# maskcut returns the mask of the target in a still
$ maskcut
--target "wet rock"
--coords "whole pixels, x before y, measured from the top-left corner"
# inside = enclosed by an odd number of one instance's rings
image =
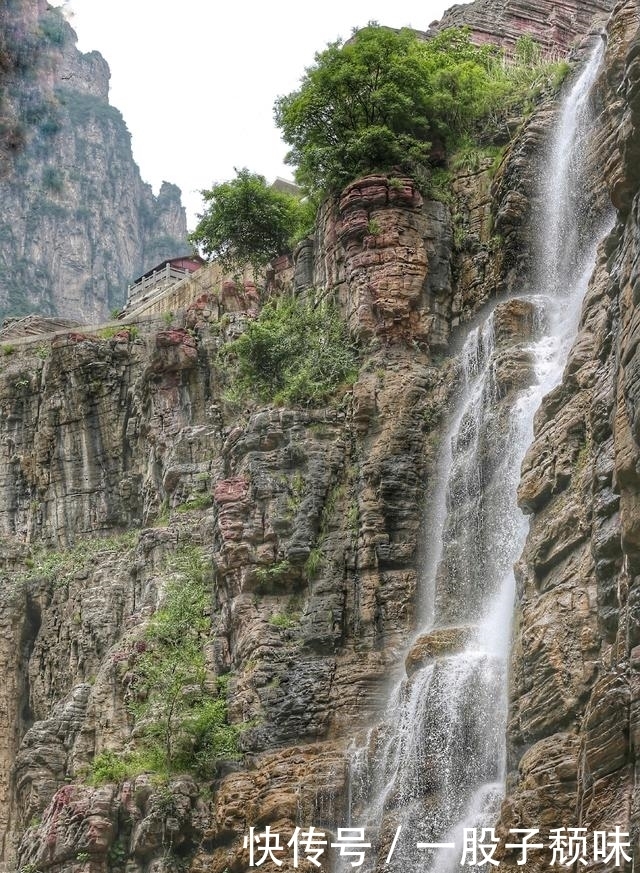
[[[471,626],[440,628],[418,638],[411,648],[405,660],[405,668],[408,676],[412,676],[415,672],[432,663],[439,658],[458,653],[469,639],[475,629]]]

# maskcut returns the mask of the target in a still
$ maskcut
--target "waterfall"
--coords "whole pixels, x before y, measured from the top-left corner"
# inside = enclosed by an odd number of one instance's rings
[[[577,325],[580,307],[595,260],[596,246],[603,233],[584,223],[589,194],[585,189],[585,147],[593,121],[590,94],[602,58],[603,44],[600,38],[562,102],[545,158],[541,163],[540,206],[535,230],[537,267],[529,281],[530,292],[498,303],[484,321],[469,333],[461,354],[461,397],[451,418],[438,463],[437,488],[431,500],[427,530],[432,549],[423,572],[420,616],[423,625],[408,651],[407,674],[392,688],[385,717],[369,734],[367,745],[353,750],[350,769],[350,822],[367,828],[368,838],[378,839],[378,859],[367,858],[367,870],[383,865],[398,828],[402,828],[386,870],[418,869],[438,873],[459,869],[463,828],[494,826],[505,781],[505,742],[507,707],[507,666],[515,588],[513,566],[523,550],[528,525],[515,500],[521,463],[532,438],[534,414],[545,394],[558,383]],[[516,308],[520,329],[505,341],[505,331]],[[418,849],[415,843],[456,843],[453,849]]]

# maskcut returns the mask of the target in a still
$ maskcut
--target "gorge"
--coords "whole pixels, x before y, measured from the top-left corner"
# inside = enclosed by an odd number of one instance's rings
[[[638,276],[640,237],[640,15],[635,2],[542,4],[535,12],[520,0],[491,5],[481,1],[446,14],[507,42],[522,28],[563,50],[575,39],[574,65],[558,94],[544,93],[526,116],[513,121],[500,155],[480,155],[451,171],[451,197],[427,196],[409,176],[373,173],[354,181],[321,207],[313,234],[271,266],[267,294],[315,301],[331,296],[360,348],[357,377],[333,401],[318,406],[269,403],[229,395],[234,373],[224,350],[253,323],[264,300],[253,282],[224,279],[209,265],[145,311],[103,329],[78,327],[0,345],[0,664],[0,825],[3,871],[239,872],[249,869],[245,835],[268,826],[287,842],[296,827],[317,826],[333,841],[338,827],[364,827],[373,846],[362,869],[458,870],[463,828],[495,828],[501,870],[518,871],[519,852],[506,849],[510,829],[580,827],[631,832],[633,866],[639,861],[636,759],[639,646],[637,576],[639,571]],[[172,767],[149,757],[144,735],[154,712],[171,756],[171,720],[152,684],[218,732],[188,728],[198,762]],[[172,686],[162,658],[169,647],[169,663],[191,676]],[[550,869],[547,851],[531,853],[526,870]],[[452,852],[416,848],[417,842],[458,842]],[[572,869],[610,871],[611,863],[593,859]],[[343,869],[328,846],[322,866]],[[403,827],[389,864],[385,863],[399,825]],[[281,851],[282,869],[293,869],[292,856]]]

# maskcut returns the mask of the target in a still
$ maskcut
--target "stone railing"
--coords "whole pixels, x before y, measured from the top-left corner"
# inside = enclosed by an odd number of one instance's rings
[[[164,288],[182,280],[187,276],[191,275],[191,271],[179,269],[168,263],[160,270],[154,270],[150,275],[142,277],[139,281],[128,286],[128,293],[127,297],[128,303],[134,306],[141,302],[146,292],[153,291],[160,288]]]

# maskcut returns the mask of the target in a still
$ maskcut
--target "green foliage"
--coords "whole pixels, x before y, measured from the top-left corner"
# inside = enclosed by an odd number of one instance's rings
[[[256,575],[260,589],[266,592],[272,591],[274,586],[284,580],[291,570],[291,565],[289,561],[285,559],[265,567],[257,568]]]
[[[62,172],[57,168],[52,166],[48,166],[44,168],[42,176],[43,186],[51,191],[55,193],[60,193],[64,187],[64,177]]]
[[[315,547],[310,552],[305,564],[305,570],[308,578],[312,578],[317,575],[324,562],[324,560],[321,549],[319,547]]]
[[[117,754],[112,751],[103,751],[93,759],[87,780],[90,785],[98,786],[107,783],[119,783],[133,774],[126,758]]]
[[[307,237],[313,234],[319,205],[318,199],[310,196],[298,201],[298,219],[296,227],[290,241],[291,248],[295,248],[296,244]]]
[[[526,37],[519,40],[514,60],[508,60],[496,45],[474,46],[466,29],[448,28],[429,40],[420,40],[411,30],[394,31],[371,23],[345,44],[331,43],[306,71],[299,89],[275,102],[275,116],[285,142],[292,146],[286,161],[296,167],[298,181],[310,192],[337,190],[356,177],[372,171],[403,170],[424,187],[428,185],[431,142],[442,144],[449,153],[459,146],[464,137],[490,141],[500,130],[504,136],[504,121],[508,113],[525,109],[529,102],[560,83],[567,65],[544,62],[538,46]]]
[[[299,620],[299,615],[287,613],[277,613],[270,616],[269,623],[273,626],[284,629],[292,628]]]
[[[349,336],[347,326],[334,306],[327,303],[315,306],[292,298],[265,305],[257,319],[249,324],[244,334],[223,349],[224,356],[236,363],[236,388],[241,392],[254,392],[262,401],[289,404],[320,405],[342,384],[353,381],[357,375],[355,350]]]
[[[59,8],[49,7],[39,19],[39,25],[40,31],[44,38],[50,42],[58,46],[63,45],[66,39],[67,30],[67,26],[63,16]]]
[[[355,177],[374,168],[389,168],[397,165],[408,169],[411,162],[424,163],[428,157],[427,94],[415,37],[408,29],[398,32],[372,25],[358,32],[349,43],[334,42],[315,57],[315,64],[307,69],[298,90],[277,100],[275,107],[275,118],[285,140],[292,148],[285,160],[297,167],[297,180],[309,191],[323,191],[339,188]]]
[[[69,580],[73,575],[93,561],[99,555],[105,553],[120,553],[135,546],[138,538],[138,531],[133,530],[107,537],[96,537],[84,539],[69,549],[61,550],[35,549],[28,560],[29,568],[25,573],[18,577],[18,581],[28,581],[41,578],[51,580],[59,584]]]
[[[107,859],[110,870],[111,869],[124,866],[127,860],[128,854],[128,850],[124,840],[125,840],[124,835],[120,835],[111,845],[107,854]]]
[[[204,509],[210,507],[213,501],[211,494],[204,494],[194,495],[190,497],[182,504],[176,507],[178,512],[185,512]]]
[[[244,168],[236,171],[236,178],[201,192],[207,206],[189,240],[207,257],[216,259],[224,270],[241,272],[248,264],[257,272],[275,257],[289,249],[290,241],[301,228],[301,224],[309,224],[308,207],[301,207],[300,201],[295,196],[275,190],[267,185],[265,178]]]
[[[16,346],[10,343],[6,343],[1,348],[3,356],[8,356],[12,355],[15,351]]]
[[[211,622],[208,614],[210,571],[200,548],[182,548],[174,558],[172,568],[176,575],[167,585],[163,605],[152,617],[145,633],[147,648],[135,662],[135,699],[130,704],[130,710],[135,717],[141,744],[141,752],[149,769],[164,772],[188,769],[209,777],[214,772],[219,760],[238,757],[237,728],[227,723],[226,682],[220,682],[216,693],[212,695],[206,688],[206,666],[203,648]]]
[[[485,159],[498,160],[502,156],[504,149],[497,146],[483,146],[476,143],[469,137],[464,137],[454,153],[451,157],[449,164],[452,170],[457,171],[475,172],[480,169],[482,163]]]
[[[139,335],[139,328],[135,325],[125,325],[122,324],[118,325],[111,325],[102,329],[98,332],[98,336],[103,339],[112,339],[117,334],[125,331],[128,335],[129,341],[135,340]]]
[[[518,38],[515,47],[515,57],[517,62],[521,65],[530,66],[539,63],[541,53],[539,45],[534,41],[530,35],[526,34]]]

